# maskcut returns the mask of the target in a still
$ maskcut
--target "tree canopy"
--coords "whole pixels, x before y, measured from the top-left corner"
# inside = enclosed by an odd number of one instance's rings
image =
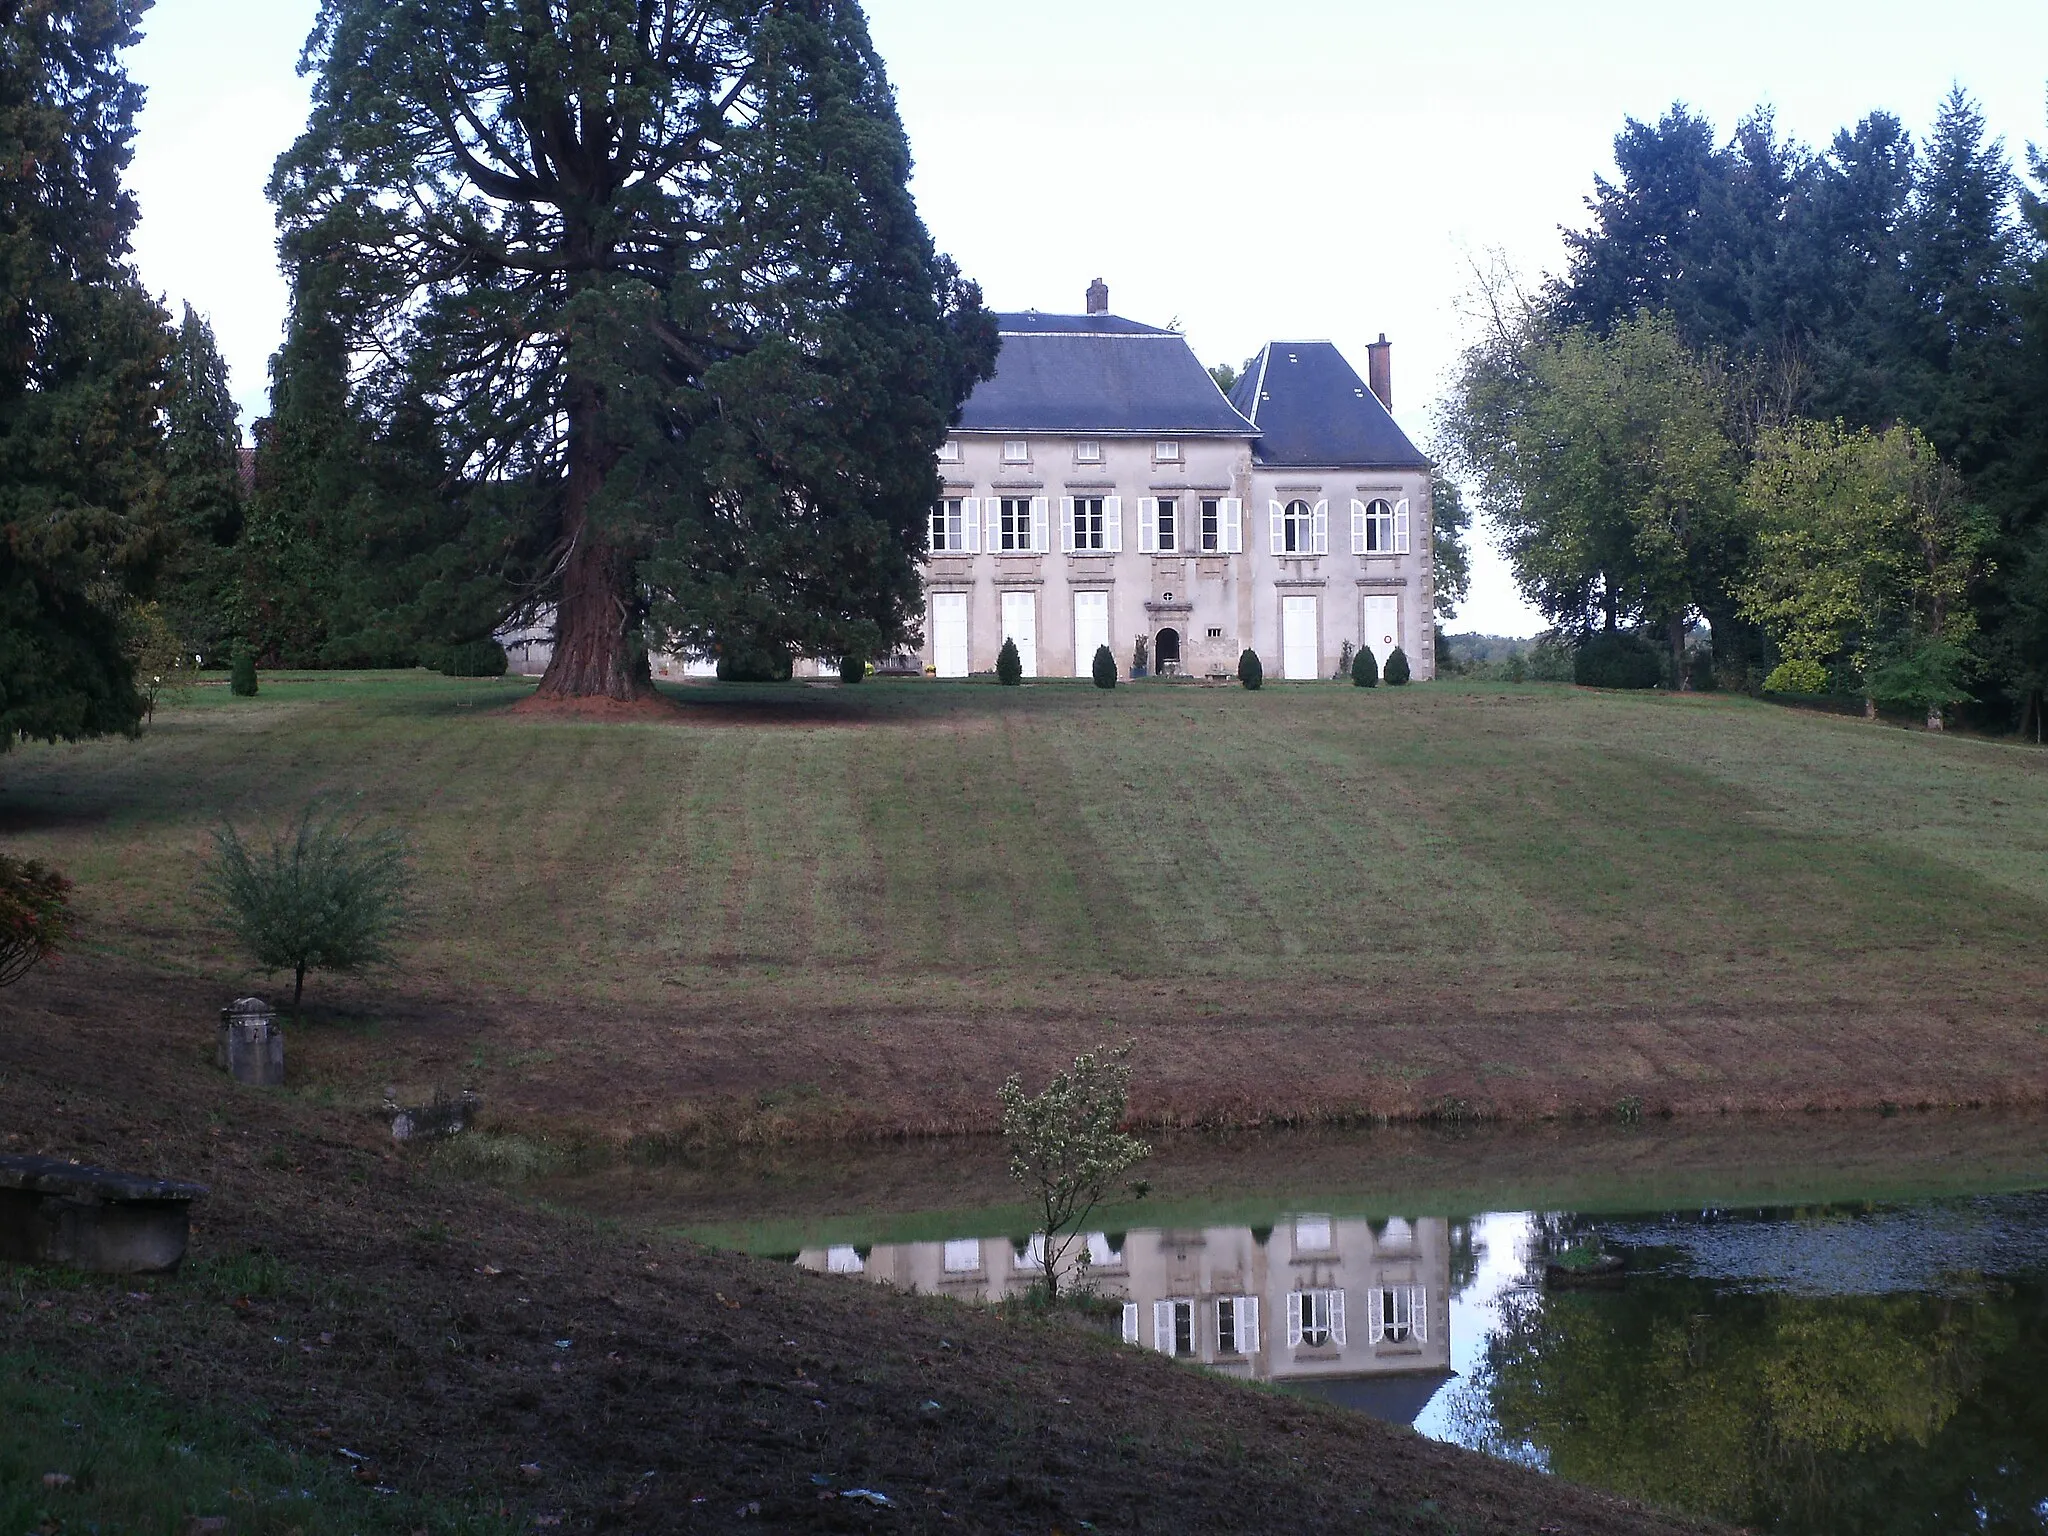
[[[312,122],[273,176],[286,258],[307,324],[331,324],[353,430],[409,466],[439,467],[440,503],[401,500],[415,526],[389,529],[381,551],[478,626],[553,607],[557,641],[542,695],[630,698],[648,689],[647,646],[764,646],[834,657],[874,651],[907,635],[921,610],[916,572],[938,447],[970,387],[991,370],[996,336],[975,288],[934,252],[907,190],[910,158],[881,62],[851,0],[561,0],[325,0],[305,55],[315,80]]]

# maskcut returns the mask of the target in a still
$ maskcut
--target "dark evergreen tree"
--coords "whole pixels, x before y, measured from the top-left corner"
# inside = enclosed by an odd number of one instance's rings
[[[160,421],[169,322],[126,263],[138,208],[122,185],[141,96],[119,63],[147,0],[94,0],[84,4],[0,4],[0,751],[22,736],[56,739],[135,730],[144,711],[122,643],[121,608],[145,589],[162,548],[160,513],[164,468]]]
[[[709,7],[680,0],[563,0],[516,25],[468,0],[325,0],[308,49],[317,80],[312,123],[272,179],[289,259],[330,288],[329,316],[367,365],[347,404],[366,442],[389,442],[405,401],[429,404],[449,471],[442,579],[466,608],[555,609],[556,641],[542,696],[647,694],[649,644],[709,650],[731,633],[802,654],[882,653],[906,638],[922,606],[916,569],[937,484],[933,456],[972,383],[991,372],[996,337],[975,289],[934,253],[907,191],[909,156],[882,66],[853,0]]]
[[[239,415],[210,322],[186,304],[172,349],[164,402],[167,462],[163,516],[170,545],[158,591],[169,623],[185,651],[218,662],[225,659],[233,637],[230,605],[234,568],[233,548],[240,535],[244,516]]]
[[[999,683],[1007,687],[1020,686],[1023,673],[1021,656],[1014,640],[1006,637],[998,655],[996,671]]]

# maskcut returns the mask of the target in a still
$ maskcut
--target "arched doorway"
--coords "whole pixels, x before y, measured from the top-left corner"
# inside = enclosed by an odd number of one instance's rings
[[[1155,668],[1158,675],[1178,675],[1181,669],[1181,646],[1178,631],[1172,628],[1163,628],[1157,632],[1154,643]]]

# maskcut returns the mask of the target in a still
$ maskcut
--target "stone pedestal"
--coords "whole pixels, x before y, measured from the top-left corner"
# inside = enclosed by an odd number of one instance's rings
[[[261,998],[242,998],[222,1010],[219,1044],[219,1063],[239,1082],[256,1086],[282,1086],[284,1082],[284,1039],[273,1010]]]

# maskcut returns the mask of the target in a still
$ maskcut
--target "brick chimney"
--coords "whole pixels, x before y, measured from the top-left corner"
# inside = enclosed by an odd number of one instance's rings
[[[1369,389],[1390,414],[1393,408],[1391,381],[1391,345],[1383,332],[1377,342],[1368,346],[1369,366],[1368,377]]]
[[[1105,282],[1099,276],[1090,284],[1086,296],[1087,311],[1088,315],[1107,314],[1109,306],[1109,291]]]

